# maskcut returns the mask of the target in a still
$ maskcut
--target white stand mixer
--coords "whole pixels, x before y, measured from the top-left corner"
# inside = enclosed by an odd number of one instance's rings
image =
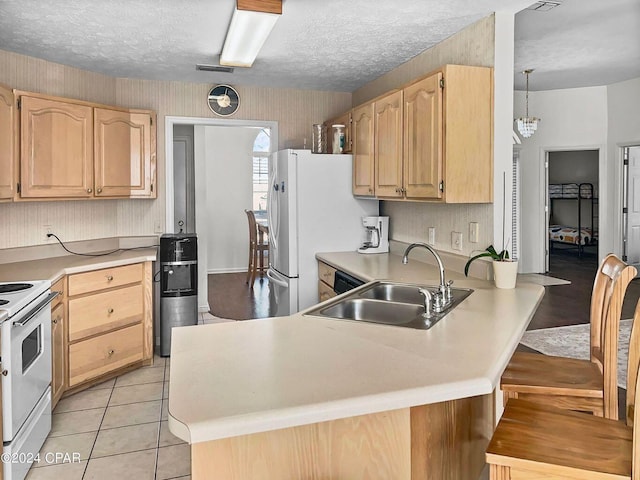
[[[388,234],[389,216],[367,216],[362,218],[362,223],[366,230],[366,239],[362,246],[358,250],[359,253],[369,254],[378,253],[386,253],[389,251]]]

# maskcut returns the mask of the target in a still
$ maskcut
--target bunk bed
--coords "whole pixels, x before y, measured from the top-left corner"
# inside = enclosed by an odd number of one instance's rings
[[[550,224],[548,229],[550,249],[553,250],[554,244],[564,244],[576,248],[579,257],[583,255],[585,246],[596,246],[598,237],[596,221],[597,215],[597,193],[592,183],[568,183],[564,184],[549,184]],[[572,201],[576,204],[575,223],[571,225],[559,224],[554,216],[554,207],[558,201],[567,202]]]

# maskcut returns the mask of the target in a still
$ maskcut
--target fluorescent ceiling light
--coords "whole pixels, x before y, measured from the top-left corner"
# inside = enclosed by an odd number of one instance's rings
[[[219,61],[220,65],[243,67],[251,67],[259,52],[273,28],[280,15],[275,13],[260,12],[251,10],[243,10],[236,8],[234,12]]]

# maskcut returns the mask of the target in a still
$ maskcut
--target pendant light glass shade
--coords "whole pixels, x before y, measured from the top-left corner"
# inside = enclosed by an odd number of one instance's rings
[[[524,138],[528,138],[532,136],[535,132],[538,126],[539,118],[529,116],[528,108],[529,98],[529,75],[533,70],[529,69],[521,72],[526,75],[526,105],[525,116],[519,118],[515,120],[519,132]]]

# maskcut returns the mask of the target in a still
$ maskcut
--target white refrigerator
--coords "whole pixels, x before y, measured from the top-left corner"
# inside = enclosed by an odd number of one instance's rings
[[[270,283],[271,316],[280,316],[293,314],[318,302],[318,275],[315,254],[319,252],[344,251],[355,251],[364,241],[363,216],[379,215],[379,202],[375,200],[357,199],[352,194],[352,155],[313,154],[308,150],[282,150],[271,155],[269,163],[269,184],[268,205],[270,256],[267,275]]]

